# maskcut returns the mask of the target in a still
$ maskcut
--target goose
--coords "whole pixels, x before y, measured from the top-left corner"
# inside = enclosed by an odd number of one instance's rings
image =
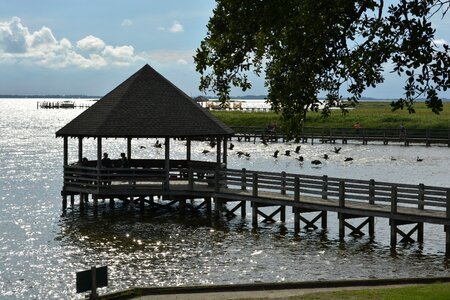
[[[341,147],[337,148],[338,147],[334,147],[334,151],[337,155],[340,151],[341,149]]]
[[[250,157],[250,153],[246,152],[245,151],[244,156],[249,157]]]
[[[390,159],[392,161],[396,161],[397,159],[395,157],[391,156]]]
[[[201,152],[204,154],[206,154],[210,152],[209,150],[205,149]]]
[[[301,148],[300,144],[299,146],[297,146],[294,152],[297,154],[298,154]]]
[[[276,150],[272,156],[276,158],[278,157],[279,150]]]
[[[160,140],[156,140],[156,144],[155,142],[154,147],[159,148],[163,147],[162,146],[162,144],[158,141]]]
[[[329,159],[329,156],[326,154],[324,154],[323,157],[326,161],[327,160]]]
[[[299,158],[295,158],[301,162],[305,161],[304,160],[304,157],[302,156],[297,157]]]
[[[353,158],[349,157],[347,157],[343,160],[346,162],[351,161],[353,161]]]
[[[237,151],[236,153],[239,157],[245,154],[243,151]]]
[[[420,156],[417,156],[416,161],[419,162],[423,161],[423,159],[421,158],[418,157]]]
[[[286,150],[284,155],[286,156],[290,156],[290,150]]]
[[[314,160],[310,162],[312,163],[311,164],[317,165],[321,164],[321,161],[319,160]]]
[[[229,148],[229,150],[233,150],[234,146],[234,144],[232,143],[230,143]]]

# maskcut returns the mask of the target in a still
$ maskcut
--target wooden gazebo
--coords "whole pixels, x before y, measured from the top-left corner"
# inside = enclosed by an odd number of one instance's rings
[[[227,139],[233,135],[233,130],[214,117],[178,88],[148,65],[146,65],[62,128],[56,132],[56,137],[62,137],[64,141],[64,167],[63,206],[66,205],[68,195],[93,196],[94,200],[104,197],[125,196],[155,192],[155,186],[151,182],[160,181],[162,190],[167,189],[176,169],[178,175],[191,176],[189,168],[194,166],[205,171],[227,166]],[[122,138],[127,140],[127,156],[130,162],[130,168],[116,168],[109,170],[102,165],[102,140],[108,138]],[[133,159],[132,140],[138,138],[156,138],[164,140],[165,160],[147,159]],[[191,144],[192,140],[215,140],[217,156],[216,162],[196,161],[191,160]],[[170,141],[173,137],[186,140],[186,160],[173,160],[170,156]],[[95,138],[97,142],[97,160],[83,164],[83,142],[84,138]],[[68,158],[69,138],[78,139],[78,161],[69,163]],[[122,183],[115,185],[114,181]]]

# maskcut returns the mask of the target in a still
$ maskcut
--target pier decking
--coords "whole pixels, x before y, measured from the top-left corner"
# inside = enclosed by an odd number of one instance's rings
[[[160,196],[169,200],[171,205],[177,204],[183,212],[186,208],[186,200],[202,199],[201,207],[205,206],[208,214],[212,212],[212,198],[215,212],[223,211],[232,217],[239,209],[242,217],[246,216],[246,203],[250,202],[252,209],[252,225],[257,228],[259,220],[266,222],[274,222],[277,214],[283,223],[286,218],[286,207],[290,207],[294,215],[294,230],[297,235],[300,231],[300,222],[304,223],[306,228],[317,229],[316,221],[321,220],[321,228],[327,228],[327,212],[337,212],[339,220],[339,237],[344,240],[346,228],[350,229],[351,235],[364,235],[363,229],[367,226],[369,236],[375,235],[375,217],[388,218],[391,226],[391,246],[395,247],[399,235],[404,242],[413,242],[413,233],[417,233],[417,242],[423,242],[423,223],[443,224],[446,231],[446,254],[450,256],[450,219],[450,189],[446,188],[421,185],[399,184],[369,180],[357,180],[324,176],[310,176],[298,174],[259,172],[241,169],[214,168],[215,164],[202,162],[172,161],[168,177],[165,169],[158,167],[163,165],[165,161],[149,160],[133,160],[134,168],[97,169],[93,167],[75,166],[66,166],[64,175],[63,208],[67,207],[67,197],[71,195],[71,201],[74,206],[74,196],[78,194],[79,204],[83,209],[86,201],[91,196],[94,208],[98,205],[98,199],[109,199],[112,206],[115,200],[120,200],[138,204],[142,210],[155,205],[154,196]],[[274,207],[274,212],[269,215],[261,211],[259,207]],[[413,229],[408,232],[402,232],[400,225],[413,224]],[[316,216],[311,220],[306,219],[304,213],[317,212]],[[357,226],[350,223],[348,219],[360,219],[361,223]]]

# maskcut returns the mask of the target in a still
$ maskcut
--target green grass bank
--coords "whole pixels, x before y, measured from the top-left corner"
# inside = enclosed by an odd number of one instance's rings
[[[435,114],[422,103],[416,103],[415,108],[416,112],[410,115],[407,110],[402,110],[392,111],[389,102],[361,102],[354,108],[344,115],[340,110],[332,110],[331,116],[327,118],[323,118],[319,112],[308,112],[305,124],[308,127],[337,128],[351,128],[357,120],[360,122],[362,127],[369,128],[398,128],[401,122],[406,128],[413,129],[450,129],[450,103],[444,103],[444,110],[438,115]],[[278,115],[272,112],[222,111],[211,111],[212,114],[230,126],[256,126],[265,127],[266,125],[274,122],[281,125]]]
[[[280,300],[402,300],[406,299],[413,300],[446,300],[450,298],[450,283],[440,283],[442,284],[420,285],[397,288],[380,288],[372,289],[350,290],[331,292],[321,292],[283,298],[274,298]]]

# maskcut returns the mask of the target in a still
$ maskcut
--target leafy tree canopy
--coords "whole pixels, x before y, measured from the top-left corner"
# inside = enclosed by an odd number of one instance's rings
[[[355,1],[345,0],[217,0],[217,5],[208,24],[208,32],[195,55],[197,70],[201,75],[200,88],[204,91],[211,90],[217,94],[222,102],[228,100],[231,85],[238,87],[244,91],[252,87],[247,75],[253,71],[259,76],[264,69],[269,102],[274,110],[281,115],[291,134],[297,134],[303,122],[306,111],[318,109],[318,93],[326,94],[326,106],[321,113],[328,116],[330,106],[337,105],[343,109],[356,103],[366,87],[373,87],[384,81],[383,72],[389,70],[405,77],[404,97],[392,103],[393,109],[406,109],[414,113],[413,103],[421,96],[427,99],[427,106],[438,114],[442,109],[442,101],[438,96],[438,92],[447,90],[450,86],[450,67],[449,45],[435,42],[435,31],[430,20],[435,14],[444,19],[450,5],[450,1],[424,0],[399,0],[388,6],[382,1],[359,0]],[[351,96],[345,99],[339,93],[346,90]]]

